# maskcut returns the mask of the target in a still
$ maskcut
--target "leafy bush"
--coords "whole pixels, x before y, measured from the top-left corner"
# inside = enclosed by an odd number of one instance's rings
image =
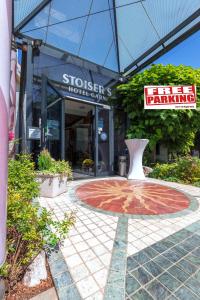
[[[38,157],[38,169],[41,171],[47,171],[52,168],[53,162],[52,158],[49,152],[47,151],[49,150],[43,149],[45,150],[41,151],[40,155]]]
[[[200,127],[200,110],[169,110],[144,110],[144,86],[153,85],[187,85],[189,84],[197,86],[197,107],[200,107],[200,69],[195,69],[191,67],[182,65],[176,66],[170,64],[165,66],[161,64],[156,64],[135,75],[125,83],[118,85],[116,89],[116,98],[113,97],[112,105],[118,105],[126,110],[129,120],[129,125],[127,129],[127,138],[145,138],[149,139],[149,143],[147,147],[152,153],[157,143],[163,144],[167,147],[169,152],[174,157],[177,153],[183,155],[188,154],[193,146],[196,132],[198,132]]]
[[[178,158],[175,163],[167,164],[156,164],[156,165],[153,171],[149,176],[155,178],[178,182],[200,186],[200,159],[193,157],[187,156],[189,157],[186,157]]]
[[[8,291],[10,291],[23,276],[28,266],[41,251],[43,249],[50,252],[57,244],[62,243],[70,227],[74,224],[75,218],[73,213],[66,214],[61,222],[53,220],[52,213],[41,207],[36,203],[30,201],[31,196],[35,196],[38,195],[38,184],[36,181],[36,172],[33,171],[34,165],[29,156],[25,155],[18,156],[18,161],[9,161],[9,178],[7,223],[7,258],[5,264],[0,269],[0,275],[7,281]],[[33,187],[35,191],[31,192],[30,187]],[[23,169],[25,173],[22,177],[21,173]],[[14,166],[17,167],[18,172],[15,170]],[[28,179],[25,180],[24,176]]]
[[[35,169],[34,171],[35,166],[34,162],[31,159],[31,155],[26,154],[22,154],[17,156],[16,160],[9,160],[8,167],[9,176],[8,177],[8,192],[12,194],[15,191],[21,195],[23,195],[23,199],[30,200],[38,196],[39,192],[39,189],[38,184],[35,180]]]
[[[38,158],[38,168],[41,173],[52,174],[59,174],[68,176],[69,179],[72,178],[72,170],[68,162],[64,160],[55,161],[51,156],[49,152],[46,149],[42,151],[41,152]]]

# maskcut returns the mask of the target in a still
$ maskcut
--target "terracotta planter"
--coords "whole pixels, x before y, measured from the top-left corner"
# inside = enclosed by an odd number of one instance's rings
[[[57,196],[67,191],[67,176],[63,176],[59,174],[52,175],[46,174],[38,174],[37,177],[37,179],[40,184],[40,196],[43,197],[47,197],[52,198]]]
[[[128,175],[128,179],[134,179],[143,180],[146,178],[145,177],[142,164],[143,153],[145,148],[149,141],[148,139],[127,139],[129,140],[125,140],[125,142],[128,148],[129,152],[130,159],[130,163]]]

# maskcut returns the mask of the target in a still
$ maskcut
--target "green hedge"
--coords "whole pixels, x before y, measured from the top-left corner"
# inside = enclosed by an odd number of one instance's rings
[[[191,157],[190,156],[186,157],[178,158],[174,163],[162,164],[158,164],[154,167],[153,172],[149,174],[149,177],[160,179],[188,184],[194,185],[200,187],[200,159],[195,157]]]

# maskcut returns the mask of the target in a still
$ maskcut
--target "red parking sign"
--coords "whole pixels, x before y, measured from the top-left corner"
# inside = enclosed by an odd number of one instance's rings
[[[145,86],[144,89],[144,108],[147,109],[196,109],[196,86],[190,85],[186,86]]]

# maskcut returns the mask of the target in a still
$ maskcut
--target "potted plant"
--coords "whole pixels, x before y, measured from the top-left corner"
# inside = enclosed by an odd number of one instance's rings
[[[67,180],[72,178],[72,171],[70,166],[68,162],[63,160],[55,161],[51,156],[49,152],[46,149],[42,151],[41,152],[38,158],[38,167],[37,178],[40,184],[40,196],[45,197],[49,197],[51,198],[61,194],[67,191]]]
[[[89,174],[91,171],[92,173],[93,164],[94,166],[94,161],[91,159],[88,158],[83,161],[82,166],[83,170],[87,170]]]

